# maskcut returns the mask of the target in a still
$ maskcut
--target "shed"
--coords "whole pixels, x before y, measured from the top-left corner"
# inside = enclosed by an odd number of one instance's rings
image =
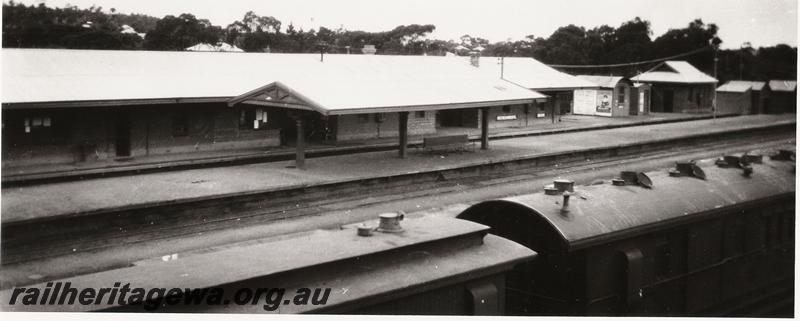
[[[771,93],[770,100],[768,105],[765,109],[765,113],[796,113],[797,95],[797,82],[793,80],[769,80],[769,86]]]
[[[769,98],[770,94],[769,88],[765,82],[753,81],[732,80],[717,88],[717,114],[737,114],[742,115],[763,113],[765,104]]]
[[[648,71],[631,78],[632,81],[646,83],[652,86],[651,111],[658,112],[699,113],[712,112],[713,96],[718,80],[700,71],[686,61],[664,61]]]
[[[633,83],[627,78],[619,76],[578,75],[579,78],[597,85],[600,88],[594,89],[583,89],[575,91],[574,114],[592,115],[608,117],[622,117],[630,115],[631,97],[633,90]]]

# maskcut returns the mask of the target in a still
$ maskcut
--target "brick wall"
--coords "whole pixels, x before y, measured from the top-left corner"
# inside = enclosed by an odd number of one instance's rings
[[[399,133],[398,129],[399,121],[397,113],[383,113],[379,115],[372,113],[373,114],[351,115],[342,115],[338,117],[337,141],[371,139],[393,137],[398,137]],[[436,132],[435,125],[435,111],[425,111],[423,116],[413,112],[409,112],[408,123],[408,135],[418,135],[431,134]],[[378,117],[382,117],[382,121],[378,121]]]

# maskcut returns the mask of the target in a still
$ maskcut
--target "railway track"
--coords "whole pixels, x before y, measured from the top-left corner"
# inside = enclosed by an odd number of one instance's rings
[[[540,189],[543,184],[531,183],[539,180],[546,181],[551,177],[568,173],[580,183],[587,183],[606,174],[601,170],[625,164],[664,163],[676,159],[711,157],[730,152],[739,152],[759,148],[781,146],[794,139],[794,135],[781,130],[763,135],[739,136],[721,136],[714,139],[703,139],[689,146],[679,142],[633,146],[623,151],[596,151],[595,157],[587,159],[585,154],[567,156],[557,160],[528,163],[490,164],[482,168],[434,173],[421,177],[393,180],[383,179],[340,186],[319,187],[293,191],[265,200],[263,195],[250,195],[237,199],[223,199],[201,204],[193,203],[157,208],[143,209],[71,218],[69,222],[40,222],[19,226],[4,227],[3,254],[3,265],[22,264],[69,254],[101,252],[149,242],[185,237],[190,238],[219,231],[233,230],[256,226],[265,226],[301,217],[317,216],[318,227],[330,227],[371,217],[378,210],[396,210],[398,206],[407,210],[421,209],[418,204],[416,208],[410,204],[434,196],[437,205],[461,203],[465,200],[479,201],[481,197],[469,196],[480,190],[497,190],[486,194],[485,198],[513,195],[513,192],[502,186],[530,185]],[[336,219],[326,221],[323,217],[332,212],[341,213]],[[255,238],[264,236],[263,232],[253,232],[251,236]],[[243,233],[238,239],[246,239],[249,234]],[[192,246],[205,247],[202,241]],[[529,186],[522,192],[531,192]],[[387,204],[393,204],[394,208],[387,208]],[[447,194],[452,200],[445,201]],[[11,234],[17,238],[7,238]]]

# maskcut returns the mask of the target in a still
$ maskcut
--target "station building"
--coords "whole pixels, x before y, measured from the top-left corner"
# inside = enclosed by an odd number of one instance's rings
[[[559,115],[573,114],[574,96],[575,90],[588,89],[597,89],[598,85],[552,68],[532,58],[524,57],[482,57],[474,55],[469,58],[469,64],[490,76],[503,79],[529,89],[546,95],[549,99],[540,101],[530,110],[517,110],[512,112],[524,121],[519,121],[515,124],[508,121],[507,125],[520,126],[532,126],[538,123],[551,123],[559,121]]]
[[[718,80],[700,71],[686,61],[664,61],[648,71],[631,78],[634,82],[647,84],[651,86],[651,112],[686,113],[711,113],[714,93]]]
[[[351,140],[399,137],[403,157],[408,135],[437,135],[437,112],[452,110],[473,110],[480,126],[488,147],[488,128],[506,126],[501,119],[512,110],[529,110],[546,96],[497,77],[490,77],[470,66],[446,57],[190,52],[116,51],[44,49],[2,49],[3,167],[19,165],[77,163],[110,160],[124,161],[133,157],[206,152],[253,148],[260,149],[283,145],[292,146],[310,141],[322,144],[334,144]]]

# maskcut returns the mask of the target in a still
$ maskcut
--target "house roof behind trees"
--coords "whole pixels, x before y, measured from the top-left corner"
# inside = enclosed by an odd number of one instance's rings
[[[546,96],[500,79],[488,76],[463,63],[445,57],[423,56],[378,56],[325,54],[322,63],[319,54],[276,54],[254,53],[231,54],[211,52],[201,54],[184,52],[19,49],[2,49],[2,83],[4,108],[86,106],[214,101],[227,102],[235,98],[245,101],[259,95],[258,89],[271,89],[277,82],[287,91],[301,96],[300,102],[312,102],[312,109],[325,114],[338,114],[391,111],[460,108],[533,102]]]
[[[651,70],[636,76],[630,79],[637,82],[651,82],[672,83],[695,84],[708,84],[717,83],[718,80],[700,71],[686,61],[666,61],[659,64]]]

